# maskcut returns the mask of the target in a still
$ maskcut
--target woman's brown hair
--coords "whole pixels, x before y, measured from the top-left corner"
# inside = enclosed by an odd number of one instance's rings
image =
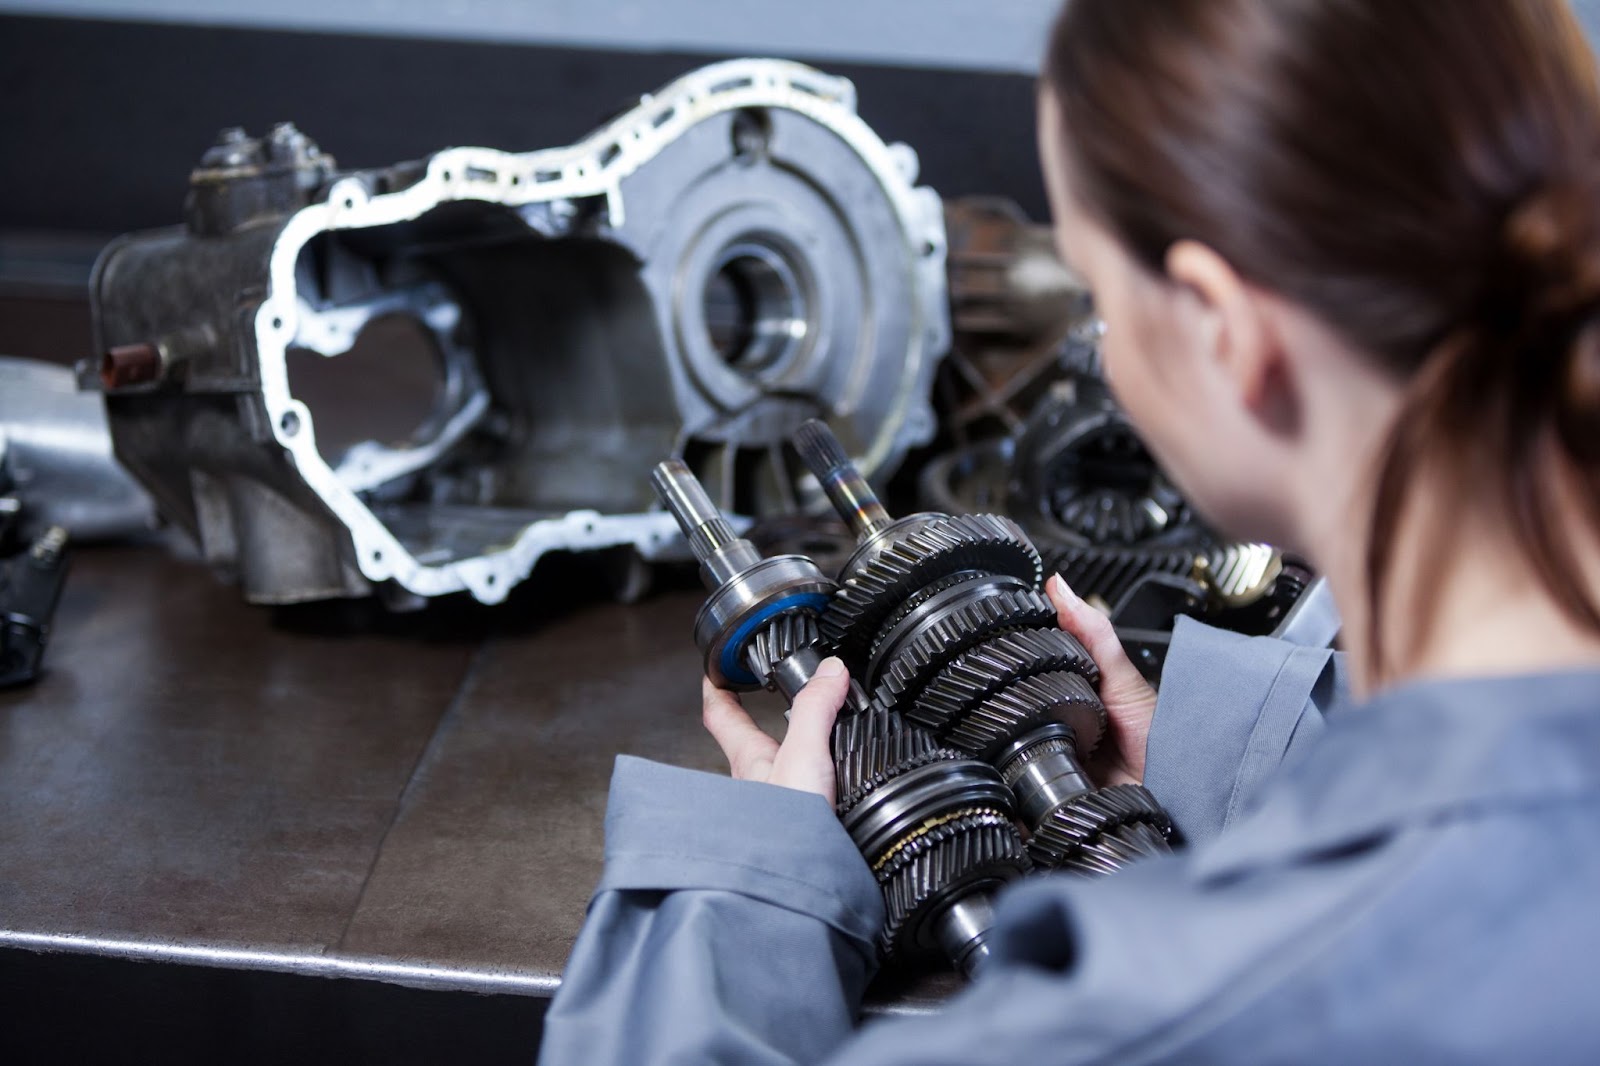
[[[1565,611],[1586,628],[1600,633],[1600,606],[1584,585],[1580,556],[1562,516],[1560,466],[1574,472],[1590,536],[1600,530],[1600,94],[1593,55],[1566,0],[1067,0],[1052,37],[1043,78],[1060,105],[1074,190],[1087,211],[1110,229],[1146,269],[1161,275],[1171,245],[1188,238],[1212,247],[1247,279],[1307,307],[1406,385],[1406,399],[1377,476],[1367,569],[1374,660],[1383,671],[1376,611],[1390,571],[1391,545],[1412,481],[1421,468],[1451,476],[1459,504],[1501,506],[1529,563]]]

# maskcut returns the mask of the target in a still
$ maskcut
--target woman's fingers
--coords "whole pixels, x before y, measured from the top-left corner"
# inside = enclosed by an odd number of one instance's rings
[[[1114,761],[1106,761],[1112,754],[1108,751],[1102,759],[1104,771],[1100,776],[1108,783],[1142,782],[1149,735],[1157,702],[1156,693],[1128,657],[1109,618],[1076,595],[1058,574],[1047,583],[1046,591],[1057,611],[1060,627],[1081,641],[1101,672],[1100,695],[1108,713],[1110,734],[1116,749]]]
[[[810,681],[797,695],[790,710],[788,731],[784,743],[785,748],[794,743],[798,748],[821,754],[831,759],[831,730],[849,690],[849,676],[842,661],[831,656],[821,663]]]
[[[1074,636],[1082,643],[1100,669],[1104,682],[1117,689],[1136,681],[1139,687],[1147,687],[1147,683],[1128,657],[1108,616],[1076,595],[1058,573],[1047,583],[1046,592],[1056,609],[1060,627]]]
[[[735,695],[715,687],[707,678],[703,686],[703,722],[729,761],[733,778],[765,782],[822,795],[830,804],[834,801],[835,778],[830,739],[833,724],[849,690],[849,677],[843,664],[834,657],[822,662],[815,675],[796,697],[790,711],[788,731],[781,746],[757,726]]]
[[[745,710],[736,695],[714,686],[708,678],[703,683],[703,723],[728,759],[732,776],[739,779],[763,781],[768,778],[779,747],[778,743],[760,729]]]
[[[831,748],[831,736],[833,725],[849,691],[849,677],[842,661],[830,657],[822,662],[810,681],[795,698],[790,710],[788,731],[773,764],[770,780],[776,784],[822,795],[831,805],[835,798],[835,771]]]

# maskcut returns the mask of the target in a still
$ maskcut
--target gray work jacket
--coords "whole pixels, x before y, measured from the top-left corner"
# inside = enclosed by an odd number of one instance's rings
[[[879,889],[824,800],[812,795],[624,758],[618,761],[608,812],[605,872],[546,1023],[540,1061],[547,1064],[963,1064],[1209,1062],[1258,1063],[1600,1063],[1600,671],[1406,685],[1359,707],[1338,706],[1338,662],[1329,654],[1183,624],[1175,640],[1151,734],[1146,784],[1165,802],[1192,843],[1188,850],[1097,881],[1061,875],[1026,879],[1000,897],[993,959],[980,978],[935,1014],[856,1024],[882,913]]]

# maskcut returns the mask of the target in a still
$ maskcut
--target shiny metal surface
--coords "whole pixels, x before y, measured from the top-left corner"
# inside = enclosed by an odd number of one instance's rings
[[[49,669],[30,690],[0,693],[0,947],[369,979],[467,991],[549,995],[556,986],[600,871],[606,789],[615,753],[627,752],[700,769],[723,771],[722,759],[701,727],[697,653],[682,637],[702,594],[684,589],[628,609],[602,600],[556,612],[538,594],[498,611],[356,623],[329,604],[278,615],[252,609],[199,568],[155,546],[83,550],[57,616]],[[953,989],[955,981],[890,975],[873,992],[876,1010],[923,1010]],[[782,730],[781,700],[759,696],[747,702],[764,728]]]
[[[820,493],[784,457],[787,432],[819,412],[839,423],[868,476],[886,476],[937,428],[928,394],[949,338],[941,201],[920,185],[915,151],[885,142],[858,117],[853,85],[792,62],[750,58],[711,64],[660,88],[576,144],[517,154],[476,147],[447,148],[418,161],[345,172],[304,133],[284,122],[261,138],[226,129],[190,176],[186,227],[123,236],[105,250],[91,284],[97,348],[107,356],[107,408],[119,458],[253,603],[280,604],[379,594],[396,607],[463,591],[483,603],[500,603],[548,552],[628,549],[649,560],[682,557],[673,522],[650,506],[643,479],[658,456],[683,456],[725,511],[755,518],[820,509]],[[306,376],[308,365],[352,366],[363,338],[390,319],[412,323],[436,369],[430,414],[389,438],[345,441],[340,412],[316,406]],[[356,371],[380,400],[391,390],[390,373]]]
[[[953,608],[1007,591],[1027,589],[1027,584],[1018,578],[1002,574],[992,574],[946,589],[920,604],[900,619],[888,633],[882,636],[874,650],[866,672],[866,682],[870,687],[877,685],[883,665],[894,657],[910,639],[916,636],[926,623]]]
[[[1335,647],[1342,629],[1342,618],[1333,597],[1332,589],[1326,578],[1316,578],[1285,616],[1273,636],[1279,639],[1313,648]]]
[[[982,891],[971,893],[952,902],[934,919],[935,935],[941,948],[962,974],[971,980],[989,959],[991,953],[988,943],[989,934],[996,920],[992,895]]]
[[[1065,753],[1057,753],[1028,763],[1012,787],[1017,798],[1018,816],[1030,829],[1039,825],[1050,812],[1072,798],[1094,790],[1094,786],[1075,758]]]
[[[992,766],[976,760],[937,762],[894,778],[851,810],[843,819],[845,827],[869,863],[881,857],[886,850],[909,834],[915,825],[967,808],[987,808],[1009,813],[1013,805],[1011,793]]]
[[[868,540],[889,527],[891,519],[874,491],[833,434],[819,421],[812,420],[800,426],[791,438],[802,460],[817,480],[830,502],[858,541]]]
[[[15,494],[22,506],[23,537],[57,525],[68,529],[76,542],[111,539],[149,532],[157,524],[153,502],[114,459],[104,408],[98,397],[79,394],[71,369],[34,360],[0,357],[0,495]]]
[[[762,556],[751,544],[740,540],[722,512],[718,509],[688,466],[679,459],[658,463],[651,473],[651,484],[657,496],[674,518],[702,568],[702,579],[709,589],[715,589],[761,560]]]
[[[809,560],[798,556],[780,556],[756,562],[715,589],[698,612],[694,625],[695,641],[705,655],[705,671],[720,687],[743,688],[763,688],[767,681],[751,675],[742,657],[759,621],[783,610],[783,605],[814,601],[813,610],[819,609],[836,588]],[[748,542],[737,541],[752,551]]]

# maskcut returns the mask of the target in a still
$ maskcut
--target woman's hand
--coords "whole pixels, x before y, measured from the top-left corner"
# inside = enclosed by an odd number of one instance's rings
[[[703,722],[729,761],[733,778],[763,782],[820,795],[831,805],[835,802],[835,770],[831,750],[831,729],[849,691],[849,675],[839,658],[825,658],[811,680],[796,697],[790,709],[788,730],[781,745],[755,724],[735,694],[714,687],[708,678],[703,684]]]
[[[703,723],[728,759],[733,778],[760,781],[818,794],[832,804],[835,800],[835,776],[830,741],[833,724],[849,690],[849,677],[840,659],[828,658],[796,698],[791,709],[787,733],[781,745],[755,724],[735,694],[715,688],[708,679],[703,686]],[[1060,627],[1081,640],[1103,675],[1099,691],[1109,716],[1107,737],[1088,766],[1092,775],[1102,786],[1142,782],[1147,740],[1156,704],[1156,693],[1129,660],[1108,618],[1076,596],[1057,574],[1047,583],[1046,592],[1056,608]]]
[[[1059,626],[1082,642],[1101,671],[1100,695],[1109,716],[1107,736],[1087,767],[1100,785],[1142,784],[1148,738],[1158,696],[1127,656],[1108,617],[1074,594],[1059,574],[1047,581],[1046,592],[1057,611]]]

